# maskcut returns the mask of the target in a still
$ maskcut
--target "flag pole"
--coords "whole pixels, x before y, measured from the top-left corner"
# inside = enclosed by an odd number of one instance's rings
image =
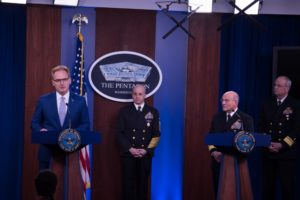
[[[73,71],[72,76],[77,75],[75,77],[72,77],[72,88],[75,93],[81,96],[83,96],[87,99],[85,84],[85,80],[84,57],[83,36],[81,32],[82,28],[83,25],[88,24],[88,19],[85,15],[79,14],[75,14],[72,20],[72,24],[76,24],[78,28],[78,31],[76,35],[77,37],[76,52],[76,56],[75,65]],[[89,145],[87,145],[80,150],[79,155],[79,161],[82,181],[84,189],[84,198],[85,200],[89,200],[91,199],[90,190],[91,187],[90,182],[91,177],[89,176],[91,175],[90,160]]]

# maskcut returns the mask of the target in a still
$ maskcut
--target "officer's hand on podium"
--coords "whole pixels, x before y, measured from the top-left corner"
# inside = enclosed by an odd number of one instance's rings
[[[270,146],[268,147],[270,152],[276,152],[276,153],[280,151],[282,147],[282,144],[279,142],[271,142]]]
[[[219,163],[220,161],[221,163],[222,153],[218,151],[213,151],[211,154],[211,155],[216,161],[217,162]]]

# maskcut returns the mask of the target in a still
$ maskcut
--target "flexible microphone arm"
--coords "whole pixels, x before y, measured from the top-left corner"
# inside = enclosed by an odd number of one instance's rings
[[[71,115],[69,105],[70,104],[66,103],[68,116],[69,120],[69,129],[71,129]]]

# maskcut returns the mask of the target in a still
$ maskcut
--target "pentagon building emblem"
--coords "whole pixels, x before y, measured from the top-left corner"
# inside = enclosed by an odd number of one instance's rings
[[[95,91],[102,96],[111,100],[121,102],[132,102],[131,89],[137,84],[145,84],[147,94],[146,98],[154,94],[159,88],[161,84],[162,80],[162,74],[160,69],[158,65],[150,58],[142,54],[136,52],[126,51],[117,51],[105,55],[97,59],[92,65],[89,71],[89,80],[90,84]]]
[[[119,63],[103,65],[100,65],[100,69],[106,81],[111,81],[130,82],[146,82],[147,77],[150,75],[151,67],[137,64],[129,62],[121,62]]]

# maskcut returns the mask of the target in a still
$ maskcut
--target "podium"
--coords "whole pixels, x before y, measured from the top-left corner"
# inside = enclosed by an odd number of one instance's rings
[[[83,184],[81,176],[80,165],[80,156],[79,152],[82,147],[89,144],[96,144],[100,143],[101,138],[99,133],[95,132],[85,131],[78,132],[72,129],[67,129],[61,132],[44,131],[40,132],[32,132],[32,136],[31,141],[34,144],[39,144],[46,145],[51,148],[52,156],[51,168],[57,176],[58,180],[55,194],[53,199],[60,200],[83,200],[85,199],[84,195]],[[72,149],[71,143],[76,145],[76,149]],[[73,136],[73,133],[69,134],[71,130],[76,132]],[[79,142],[74,141],[74,135]],[[62,148],[63,145],[66,148]]]
[[[221,163],[221,168],[220,172],[218,189],[217,200],[253,200],[253,195],[251,187],[251,183],[246,156],[248,154],[256,147],[267,147],[271,143],[271,139],[270,135],[266,135],[258,133],[253,133],[242,131],[236,132],[238,133],[233,132],[215,133],[208,134],[205,138],[205,145],[213,145],[222,148],[230,149],[230,153],[223,153],[223,157]]]

